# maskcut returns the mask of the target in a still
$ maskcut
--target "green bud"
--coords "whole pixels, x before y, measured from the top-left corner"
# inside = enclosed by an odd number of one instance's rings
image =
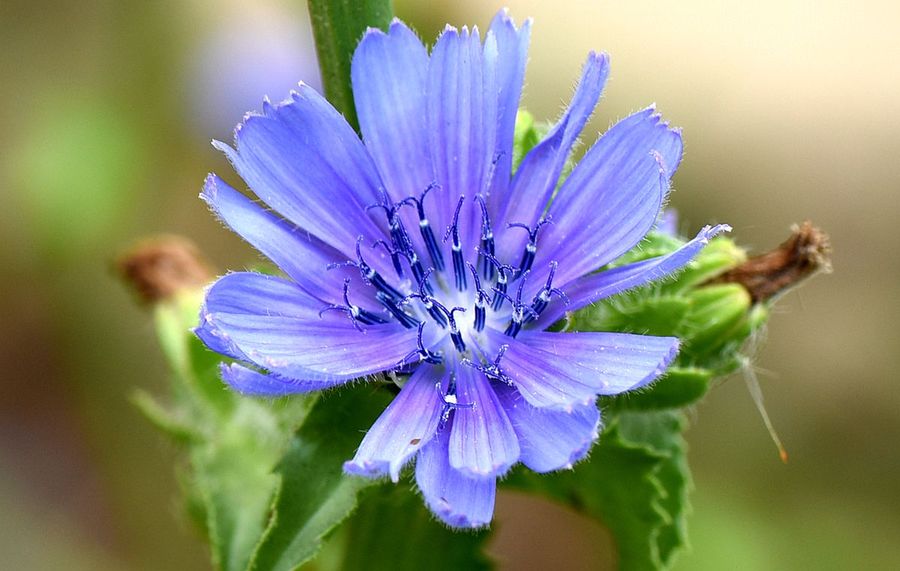
[[[609,299],[574,314],[569,328],[578,331],[616,331],[666,336],[674,335],[678,331],[690,308],[690,301],[679,296],[664,296],[644,297],[648,293],[642,290],[633,294],[626,294]]]
[[[671,292],[681,292],[701,285],[715,277],[742,264],[747,258],[746,252],[735,244],[733,240],[725,236],[715,237],[699,254],[695,259],[680,272],[675,280],[663,284],[663,290]]]
[[[685,320],[682,355],[693,362],[704,363],[735,343],[740,344],[745,339],[746,319],[751,307],[751,301],[748,292],[737,283],[702,287],[688,293],[687,297],[691,304],[691,309]]]
[[[713,378],[733,371],[739,366],[742,349],[747,339],[765,323],[769,314],[765,304],[755,304],[749,292],[743,285],[735,283],[709,283],[716,277],[732,270],[746,261],[746,253],[727,237],[715,238],[682,272],[669,278],[601,301],[573,315],[568,325],[570,329],[586,331],[615,331],[677,337],[681,340],[681,350],[675,363],[665,375],[644,390],[607,400],[617,408],[649,410],[682,407],[696,401],[706,393]],[[608,266],[615,267],[667,254],[677,249],[685,242],[668,234],[651,232],[640,245]]]

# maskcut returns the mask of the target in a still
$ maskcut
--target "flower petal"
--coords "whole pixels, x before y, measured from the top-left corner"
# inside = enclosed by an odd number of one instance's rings
[[[666,277],[684,266],[717,234],[731,230],[730,226],[722,224],[714,227],[707,226],[702,229],[695,238],[677,250],[669,254],[618,267],[610,270],[584,276],[571,282],[563,288],[569,300],[567,305],[556,297],[534,323],[534,329],[545,329],[564,316],[566,312],[575,311],[595,302],[634,287],[640,286],[652,281]]]
[[[437,386],[441,376],[437,369],[427,364],[421,364],[410,377],[398,395],[385,410],[366,434],[353,459],[344,464],[345,472],[362,476],[373,477],[389,474],[394,483],[399,480],[400,471],[416,452],[432,439],[439,425],[443,409],[443,401]]]
[[[488,31],[488,35],[496,39],[497,52],[496,81],[498,97],[497,124],[497,151],[499,156],[493,166],[490,195],[492,205],[505,202],[509,197],[508,193],[513,155],[512,151],[516,117],[525,75],[528,48],[530,40],[531,20],[527,20],[517,29],[507,10],[502,8],[495,16]]]
[[[496,89],[497,46],[495,37],[489,36],[483,49],[476,27],[471,33],[465,28],[460,32],[448,26],[438,39],[431,53],[427,87],[427,120],[435,178],[441,189],[435,196],[435,202],[439,204],[438,221],[449,223],[459,197],[465,195],[468,200],[460,215],[460,224],[463,252],[468,253],[475,244],[480,231],[480,212],[474,201],[474,195],[486,192],[496,149],[497,94]]]
[[[643,386],[662,374],[677,354],[678,342],[677,338],[600,332],[555,333],[539,331],[524,331],[515,339],[490,329],[488,335],[491,343],[499,347],[502,343],[509,346],[499,365],[528,403],[536,407],[572,411],[575,406],[589,404],[599,395],[612,395]]]
[[[211,287],[201,313],[201,323],[224,342],[237,348],[246,359],[264,369],[285,377],[315,381],[335,381],[355,378],[393,368],[403,361],[416,346],[416,329],[405,329],[396,323],[361,326],[358,331],[349,318],[335,312],[330,312],[318,317],[323,304],[307,295],[294,284],[278,278],[249,273],[235,273],[222,278]]]
[[[476,528],[488,525],[492,519],[496,490],[496,478],[470,479],[452,468],[448,461],[448,432],[442,429],[419,453],[416,464],[416,481],[430,510],[447,525],[458,528]]]
[[[266,256],[297,283],[307,294],[330,303],[341,299],[344,278],[358,278],[358,272],[348,268],[327,269],[330,263],[344,261],[344,256],[315,238],[271,214],[213,174],[207,177],[201,197],[223,222]],[[372,288],[360,288],[360,292],[368,292]]]
[[[201,314],[198,326],[193,329],[194,334],[201,340],[206,347],[212,351],[240,361],[250,362],[250,359],[241,350],[228,339],[224,337],[222,332],[220,331],[210,323],[204,320]]]
[[[271,312],[300,316],[310,319],[318,319],[318,312],[326,305],[306,294],[295,285],[279,278],[252,273],[234,273],[222,277],[210,287],[200,313],[199,326],[193,331],[211,350],[242,361],[253,362],[236,343],[212,321],[206,318],[210,307],[218,311],[252,315],[258,313],[265,314]],[[247,287],[252,287],[262,293],[253,295],[245,295]],[[262,306],[254,306],[254,302],[263,296]]]
[[[549,262],[558,261],[556,283],[559,288],[574,279],[603,266],[630,249],[653,227],[668,189],[668,181],[680,162],[682,147],[680,132],[669,129],[651,107],[619,122],[603,135],[578,164],[562,186],[549,209],[553,223],[545,227],[540,239],[531,282],[535,292],[547,275]]]
[[[344,380],[327,382],[290,379],[261,373],[250,369],[236,363],[229,364],[221,363],[220,370],[222,380],[233,389],[244,395],[270,397],[276,397],[294,394],[302,394],[327,389],[348,381]]]
[[[586,455],[599,436],[600,422],[600,413],[595,403],[577,406],[570,412],[555,411],[531,406],[513,387],[497,387],[498,395],[519,438],[521,449],[521,461],[533,471],[542,473],[571,467]]]
[[[396,202],[411,195],[416,196],[434,181],[427,128],[425,120],[426,110],[425,90],[428,67],[428,54],[422,43],[404,23],[394,19],[387,34],[377,29],[370,29],[363,37],[354,54],[352,64],[352,79],[355,102],[364,141],[383,178],[391,199]]]
[[[403,22],[394,19],[387,34],[374,28],[367,31],[354,53],[351,72],[356,108],[364,141],[382,177],[391,201],[397,203],[411,196],[418,197],[435,181],[426,121],[426,83],[429,59],[426,48],[413,32]],[[425,244],[417,230],[419,219],[415,208],[400,208],[398,213],[416,250],[423,253]],[[438,225],[438,232],[442,232],[446,221],[430,218],[429,223]]]
[[[544,139],[525,156],[513,179],[509,196],[498,197],[494,203],[497,219],[506,222],[524,223],[530,227],[534,225],[544,211],[556,187],[566,161],[570,154],[573,146],[601,96],[609,71],[609,57],[605,54],[590,53],[583,67],[580,81],[569,105],[562,117]],[[519,230],[506,229],[501,231],[500,252],[503,259],[513,259],[520,254],[527,240],[526,236]]]
[[[349,259],[355,259],[355,246],[359,235],[365,236],[367,243],[386,238],[383,221],[376,222],[376,211],[367,212],[366,207],[381,202],[379,191],[382,185],[372,160],[353,130],[339,113],[309,86],[301,84],[290,100],[276,106],[265,104],[265,115],[248,115],[236,131],[237,150],[218,142],[213,144],[227,155],[240,175],[263,201],[295,224],[341,252]],[[387,255],[373,253],[368,263],[384,274],[389,267],[390,261]]]
[[[520,450],[515,432],[488,379],[480,372],[470,367],[458,366],[456,373],[456,400],[460,406],[454,412],[449,443],[449,462],[452,467],[467,476],[479,478],[502,475],[518,460]]]

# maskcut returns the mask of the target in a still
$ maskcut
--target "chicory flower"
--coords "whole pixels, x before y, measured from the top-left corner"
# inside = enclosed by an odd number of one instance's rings
[[[656,222],[682,154],[682,138],[649,107],[620,121],[595,143],[559,187],[565,162],[602,92],[609,68],[606,54],[589,54],[569,107],[543,141],[530,150],[513,173],[513,135],[525,70],[530,21],[518,28],[504,12],[495,17],[482,42],[478,30],[446,28],[429,52],[407,25],[395,20],[387,33],[371,29],[360,42],[352,61],[352,81],[362,138],[318,92],[303,84],[284,102],[247,116],[236,132],[235,148],[215,142],[262,203],[255,202],[211,174],[201,195],[220,219],[276,264],[286,277],[243,272],[222,276],[208,291],[197,333],[210,348],[238,361],[221,367],[224,381],[236,390],[249,395],[277,396],[321,390],[385,372],[403,388],[362,440],[357,454],[343,465],[347,473],[398,480],[403,468],[415,457],[415,479],[428,507],[450,527],[484,527],[492,517],[497,480],[519,461],[538,473],[568,468],[587,454],[601,427],[597,395],[612,395],[646,386],[664,372],[679,348],[676,338],[601,332],[546,332],[568,312],[678,270],[724,226],[704,228],[697,237],[672,254],[600,272],[595,272],[636,245]]]

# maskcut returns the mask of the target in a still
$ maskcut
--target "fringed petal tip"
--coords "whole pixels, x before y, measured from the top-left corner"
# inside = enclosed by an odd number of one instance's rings
[[[450,527],[462,529],[475,529],[488,525],[492,518],[496,492],[496,478],[473,479],[467,477],[450,466],[448,458],[448,439],[447,430],[439,433],[419,453],[416,463],[416,481],[427,505],[437,518]]]
[[[398,18],[394,17],[392,20],[388,30],[387,35],[393,35],[396,33],[405,33],[409,32],[415,34],[415,31],[410,28],[407,24]],[[370,30],[373,28],[369,28]]]
[[[204,181],[203,187],[199,195],[200,199],[207,203],[207,205],[214,201],[218,193],[217,182],[220,178],[213,173],[208,173]],[[215,146],[219,142],[214,140],[212,145]]]
[[[346,474],[371,479],[380,479],[389,476],[393,483],[398,483],[400,471],[402,467],[393,466],[391,462],[380,460],[370,460],[354,459],[344,462],[343,466],[343,470]]]
[[[442,414],[443,403],[433,383],[434,370],[429,366],[423,365],[415,371],[395,398],[366,433],[353,458],[344,464],[344,472],[370,478],[388,476],[396,483],[404,466],[425,446],[432,440],[438,428]]]
[[[239,140],[242,130],[249,124],[259,120],[272,119],[278,119],[278,115],[286,108],[303,101],[319,96],[315,88],[301,80],[295,87],[288,92],[288,96],[273,103],[267,95],[262,97],[262,111],[249,110],[244,113],[239,123],[234,126],[233,137],[236,146],[240,144]],[[227,154],[236,150],[224,142],[213,139],[212,143],[213,147]]]
[[[566,411],[534,407],[517,391],[511,388],[501,387],[499,391],[501,400],[510,417],[520,442],[521,450],[521,462],[531,470],[540,473],[572,468],[574,464],[586,457],[594,442],[599,438],[601,417],[594,398],[587,404],[570,407],[571,411]]]
[[[603,68],[604,67],[608,67],[611,59],[609,54],[606,52],[602,52],[590,51],[588,54],[587,59],[584,65],[587,66],[589,65]]]
[[[220,374],[223,381],[232,389],[244,395],[275,398],[288,395],[303,394],[320,391],[344,383],[344,381],[312,381],[286,378],[271,374],[262,373],[248,368],[236,363],[220,363]]]
[[[413,32],[404,22],[396,17],[394,17],[389,25],[387,32],[386,32],[380,28],[371,26],[367,27],[360,40],[357,45],[356,52],[368,42],[373,41],[373,38],[381,38],[394,36],[398,33]]]
[[[490,525],[491,519],[484,520],[476,519],[471,519],[468,515],[461,513],[456,513],[451,505],[448,504],[436,506],[429,504],[435,516],[450,528],[462,530],[477,530],[486,528]]]
[[[541,466],[533,462],[524,463],[531,470],[537,473],[547,473],[564,470],[570,470],[574,469],[575,465],[587,458],[590,451],[600,436],[600,425],[599,420],[593,431],[582,440],[580,446],[571,450],[566,460],[558,465]]]
[[[454,474],[449,475],[448,480],[459,480],[458,485],[460,489],[455,493],[435,497],[422,490],[424,500],[429,509],[437,519],[450,528],[460,530],[476,530],[486,528],[492,522],[495,498],[496,480],[491,478],[485,480],[469,479],[453,470]]]
[[[250,361],[245,354],[228,336],[225,332],[218,328],[213,322],[212,315],[207,308],[205,302],[199,313],[199,325],[192,329],[193,334],[211,351],[224,355],[233,359],[244,361]]]
[[[515,32],[528,32],[533,24],[533,18],[529,17],[524,20],[520,26],[516,25],[515,21],[512,17],[508,8],[502,7],[497,13],[492,20],[489,30],[493,30],[500,26],[504,26],[508,27]]]
[[[653,339],[661,341],[666,340],[670,343],[668,351],[662,355],[658,365],[655,369],[628,390],[632,390],[647,386],[664,374],[676,357],[680,349],[680,339],[672,337],[654,337]]]
[[[705,226],[700,232],[705,235],[707,241],[718,234],[723,232],[727,233],[732,231],[734,229],[728,224],[719,224],[715,226]]]

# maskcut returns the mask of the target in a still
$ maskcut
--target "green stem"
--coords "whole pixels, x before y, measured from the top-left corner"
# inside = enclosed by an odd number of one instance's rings
[[[387,30],[393,15],[391,0],[308,0],[309,11],[316,44],[317,53],[326,97],[335,108],[342,113],[350,124],[358,130],[357,118],[353,100],[350,74],[352,55],[361,37],[368,27],[375,27]]]

